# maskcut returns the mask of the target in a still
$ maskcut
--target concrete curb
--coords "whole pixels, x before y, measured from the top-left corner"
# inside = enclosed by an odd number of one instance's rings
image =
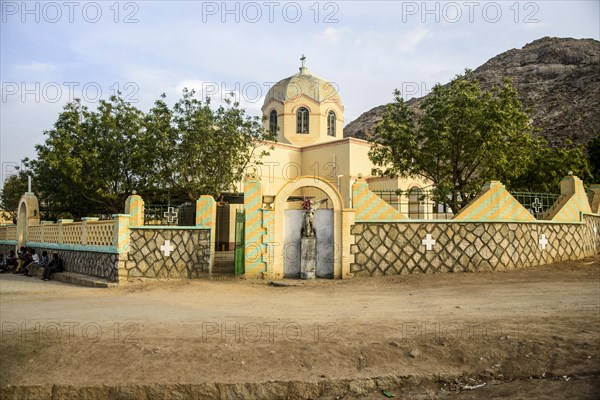
[[[104,279],[71,272],[64,272],[60,273],[55,273],[51,276],[53,280],[65,283],[88,287],[102,288],[117,287],[118,283],[108,281]],[[36,265],[31,268],[30,273],[32,276],[41,278],[43,275],[44,268]]]

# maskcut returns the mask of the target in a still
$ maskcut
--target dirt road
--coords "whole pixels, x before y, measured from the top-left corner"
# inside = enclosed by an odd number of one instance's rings
[[[14,394],[13,386],[41,385],[42,392],[52,385],[100,386],[123,387],[146,385],[161,393],[160,398],[175,398],[172,387],[187,387],[195,398],[252,398],[263,396],[286,398],[384,398],[382,388],[402,399],[487,398],[594,399],[600,391],[600,257],[511,272],[449,274],[352,279],[341,281],[283,281],[287,286],[273,286],[263,281],[178,281],[138,283],[112,289],[89,289],[13,275],[0,274],[0,321],[3,329],[0,344],[0,381],[3,397]]]

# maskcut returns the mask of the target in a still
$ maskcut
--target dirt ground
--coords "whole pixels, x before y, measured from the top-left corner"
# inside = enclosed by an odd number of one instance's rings
[[[341,380],[361,381],[356,390],[336,397],[347,399],[385,399],[382,388],[401,399],[597,399],[600,388],[600,257],[508,272],[443,274],[311,281],[283,280],[284,286],[274,286],[265,281],[237,280],[211,280],[143,282],[107,289],[91,289],[14,275],[0,274],[0,320],[2,327],[0,346],[0,386],[53,384],[81,386],[221,383],[284,382],[333,382]]]

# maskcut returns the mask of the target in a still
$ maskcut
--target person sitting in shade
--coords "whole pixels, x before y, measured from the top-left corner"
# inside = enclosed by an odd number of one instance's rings
[[[7,270],[6,264],[6,260],[4,258],[4,254],[1,254],[0,252],[0,273],[6,272]]]
[[[23,247],[22,246],[17,254],[18,262],[18,264],[14,272],[15,273],[24,273],[25,269],[25,268],[32,260],[31,252],[30,254],[31,249]]]
[[[57,253],[53,253],[52,260],[49,264],[44,270],[44,272],[42,280],[46,281],[51,280],[52,274],[56,272],[62,272],[64,271],[63,266],[63,262],[62,260]]]
[[[37,255],[35,249],[31,248],[29,249],[28,249],[30,256],[30,261],[25,265],[23,275],[27,276],[29,275],[30,267],[35,264],[39,263],[40,259],[38,253]]]
[[[6,265],[7,271],[12,272],[16,270],[18,264],[18,260],[14,250],[10,250],[9,254],[6,259],[5,263]]]
[[[26,268],[26,273],[24,275],[32,277],[31,273],[34,267],[37,266],[43,267],[44,269],[48,267],[49,261],[47,251],[43,251],[41,256],[38,261],[34,261],[29,264]],[[32,256],[34,259],[38,257],[33,248],[32,250],[33,254]]]

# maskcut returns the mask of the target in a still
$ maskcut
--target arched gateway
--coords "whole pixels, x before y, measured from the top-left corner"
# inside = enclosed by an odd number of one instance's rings
[[[27,237],[28,227],[34,225],[39,225],[40,221],[39,210],[39,205],[37,197],[31,192],[27,192],[20,198],[19,204],[17,222],[17,247],[25,246],[28,238]]]
[[[274,240],[278,245],[274,246],[273,257],[273,271],[276,276],[283,276],[284,272],[284,261],[285,253],[284,240],[286,231],[285,216],[286,204],[289,197],[298,190],[304,188],[315,188],[324,192],[331,202],[333,207],[333,278],[342,278],[342,235],[343,205],[342,198],[338,190],[327,181],[319,177],[313,176],[303,176],[287,183],[280,189],[275,198],[274,205],[275,220],[274,227]]]

